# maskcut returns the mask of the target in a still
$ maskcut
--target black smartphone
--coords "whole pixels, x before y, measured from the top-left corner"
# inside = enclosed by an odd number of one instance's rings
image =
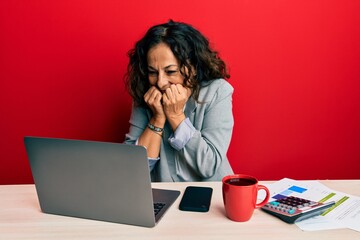
[[[209,187],[204,187],[188,186],[185,191],[181,200],[179,207],[180,210],[187,211],[204,212],[208,212],[210,207],[211,200],[212,194],[213,189]]]

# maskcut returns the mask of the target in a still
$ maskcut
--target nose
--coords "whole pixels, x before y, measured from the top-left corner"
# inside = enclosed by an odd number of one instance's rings
[[[162,73],[159,73],[157,77],[158,78],[157,81],[157,85],[160,90],[165,90],[167,87],[169,83],[169,82],[166,75]]]

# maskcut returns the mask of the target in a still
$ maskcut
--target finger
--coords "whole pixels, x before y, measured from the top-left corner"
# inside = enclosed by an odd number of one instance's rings
[[[159,102],[160,102],[162,95],[161,97],[161,92],[155,87],[151,87],[148,91],[144,96],[144,100],[149,104],[153,104]]]
[[[152,97],[152,98],[154,102],[154,103],[159,105],[161,103],[162,95],[160,91],[154,91]]]
[[[177,92],[176,88],[174,91],[174,87],[172,84],[170,87],[165,90],[165,92],[166,96],[169,101],[174,100],[176,99],[175,94],[176,90]]]
[[[185,87],[186,91],[186,96],[189,98],[191,96],[192,92],[191,88]]]
[[[179,91],[181,95],[187,98],[189,98],[191,94],[192,93],[191,88],[188,87],[180,84],[177,84],[178,91]]]
[[[190,88],[184,87],[183,85],[179,84],[177,84],[176,87],[179,94],[177,100],[186,100],[190,97],[191,93],[191,92]]]
[[[162,94],[162,99],[163,103],[165,103],[169,102],[169,98],[166,92]]]
[[[154,102],[158,104],[161,104],[162,96],[161,91],[160,93],[159,91],[154,94],[155,95],[154,98]]]
[[[150,87],[146,93],[144,94],[144,98],[147,97],[149,97],[152,93],[154,91],[154,87]]]
[[[173,86],[172,84],[173,90],[174,92],[178,94],[181,94],[182,90],[182,85],[180,84],[174,84]]]
[[[176,84],[176,87],[177,91],[180,95],[184,95],[185,96],[187,91],[185,87],[184,86],[180,84]]]

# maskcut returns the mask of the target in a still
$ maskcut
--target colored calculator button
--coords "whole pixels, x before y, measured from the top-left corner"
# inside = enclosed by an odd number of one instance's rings
[[[296,211],[296,209],[291,209],[287,212],[290,214],[294,214]]]
[[[273,201],[275,202],[272,202],[268,203],[274,206],[277,206],[281,203],[277,202]]]

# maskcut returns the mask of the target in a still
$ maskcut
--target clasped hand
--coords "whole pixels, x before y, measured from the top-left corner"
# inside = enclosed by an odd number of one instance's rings
[[[191,89],[187,88],[180,84],[172,84],[162,93],[157,87],[153,86],[145,93],[144,97],[145,103],[149,106],[153,113],[153,117],[158,120],[163,120],[164,124],[167,118],[170,122],[176,119],[181,121],[186,118],[183,111],[185,105],[191,94]]]

